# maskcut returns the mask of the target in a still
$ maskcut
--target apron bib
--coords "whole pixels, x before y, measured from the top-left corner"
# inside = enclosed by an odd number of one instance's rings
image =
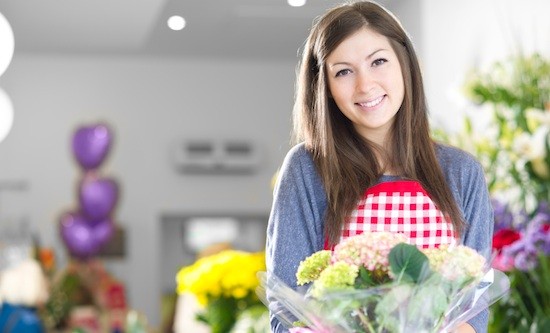
[[[340,241],[352,236],[361,234],[366,231],[371,232],[389,231],[403,234],[408,238],[409,243],[421,248],[431,248],[438,247],[442,244],[458,244],[451,221],[436,206],[426,191],[418,181],[399,180],[380,183],[367,189],[363,197],[359,202],[356,208],[345,222],[342,231]]]

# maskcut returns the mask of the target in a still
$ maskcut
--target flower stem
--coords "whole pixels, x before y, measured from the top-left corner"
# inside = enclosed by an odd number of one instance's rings
[[[522,271],[518,271],[521,275],[521,277],[524,282],[524,286],[527,292],[529,298],[534,308],[536,313],[544,313],[537,299],[535,292],[532,287],[532,281],[529,277],[528,274]]]
[[[511,272],[510,277],[513,282],[509,292],[511,292],[510,297],[517,302],[517,306],[521,314],[528,322],[532,322],[533,318],[531,311],[528,310],[524,300],[523,293],[517,289],[521,286],[523,279],[520,271],[517,269]]]
[[[376,333],[376,332],[367,317],[359,310],[357,312],[358,316],[362,323],[364,328],[368,329],[367,333],[368,332]]]
[[[550,285],[547,283],[550,279],[550,272],[549,261],[548,257],[543,254],[544,253],[539,253],[539,265],[541,273],[537,282],[538,282],[541,288],[544,292],[541,298],[543,303],[543,308],[547,311],[546,315],[550,317]]]

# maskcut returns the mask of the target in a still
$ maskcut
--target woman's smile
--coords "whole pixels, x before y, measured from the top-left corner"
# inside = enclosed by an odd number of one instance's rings
[[[360,107],[370,109],[374,108],[381,104],[385,97],[385,94],[374,99],[366,101],[367,102],[361,102],[357,103]]]

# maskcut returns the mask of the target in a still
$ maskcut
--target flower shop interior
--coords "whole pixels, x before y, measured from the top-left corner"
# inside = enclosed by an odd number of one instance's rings
[[[251,254],[263,253],[276,173],[291,144],[292,112],[296,70],[300,51],[314,18],[341,1],[244,0],[228,1],[163,0],[140,2],[130,1],[0,0],[0,298],[3,310],[10,306],[31,310],[44,332],[229,332],[194,319],[201,306],[197,300],[183,298],[178,291],[178,274],[207,258],[233,250]],[[545,233],[534,244],[546,241],[546,250],[524,259],[523,266],[501,260],[503,270],[518,271],[518,280],[533,271],[540,273],[538,259],[549,265],[549,219],[537,219],[540,208],[550,197],[550,115],[550,1],[476,0],[451,1],[421,0],[385,0],[379,2],[395,13],[411,36],[421,61],[434,135],[475,154],[486,169],[488,182],[495,199],[495,256],[505,247],[534,233],[529,222],[535,221]],[[537,321],[550,326],[550,289],[539,274],[528,287],[547,286],[536,291],[512,280],[512,293],[531,295],[524,302],[496,305],[492,331],[504,333],[503,327],[526,327]],[[261,267],[263,256],[251,258],[232,258],[236,267]],[[21,327],[7,332],[32,332],[0,314],[0,325]],[[233,328],[233,332],[267,332],[266,326],[251,324],[246,330]],[[506,321],[505,312],[514,310],[516,325]],[[548,296],[543,304],[536,294]]]

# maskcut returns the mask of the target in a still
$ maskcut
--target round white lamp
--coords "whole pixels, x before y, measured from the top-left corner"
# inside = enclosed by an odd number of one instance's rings
[[[178,15],[174,15],[169,18],[167,22],[168,26],[173,30],[177,31],[181,30],[186,26],[186,22],[184,18]]]
[[[14,37],[13,32],[9,23],[5,17],[0,13],[0,76],[4,73],[11,61],[13,55],[14,49]]]
[[[4,90],[0,89],[0,142],[3,141],[10,131],[13,124],[13,115],[14,117],[13,109],[13,105],[10,98]]]

